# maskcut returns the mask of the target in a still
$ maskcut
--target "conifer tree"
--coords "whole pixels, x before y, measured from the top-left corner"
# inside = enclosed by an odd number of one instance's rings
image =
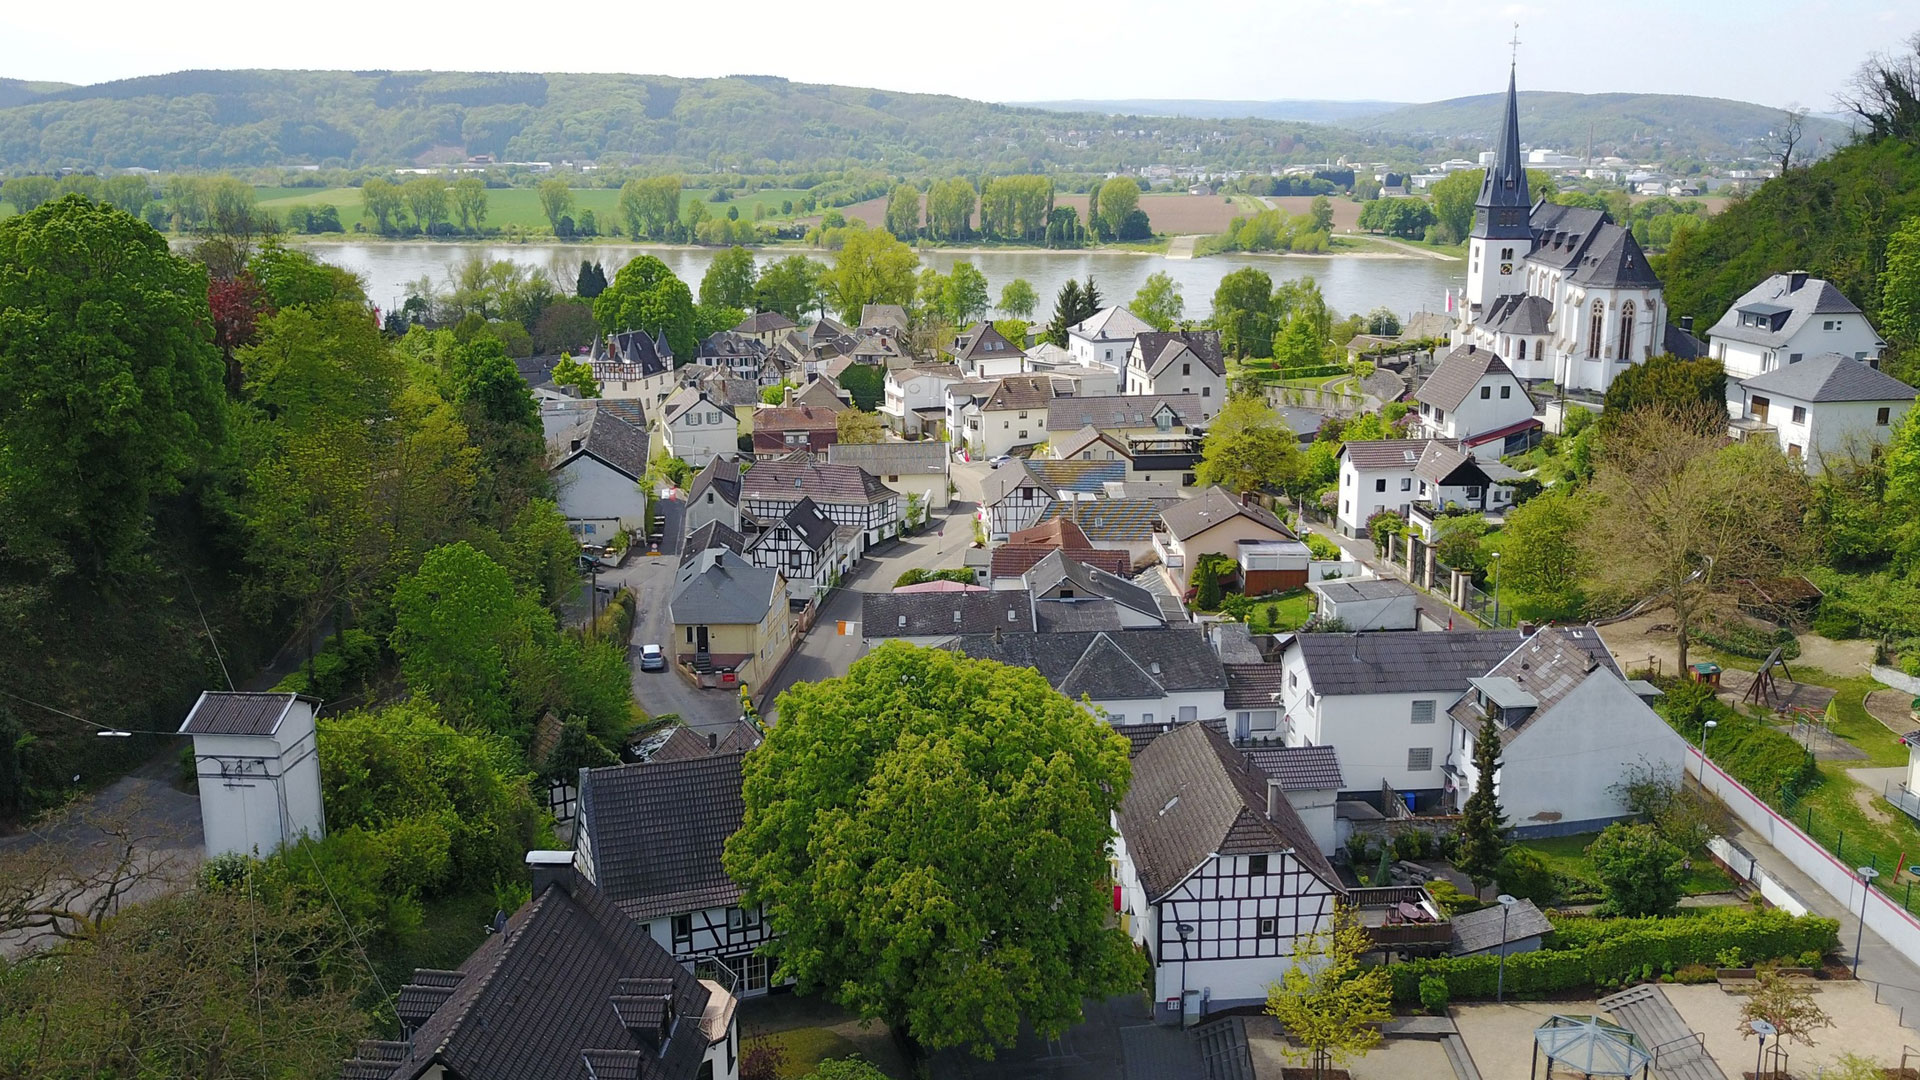
[[[1474,761],[1477,777],[1476,787],[1463,808],[1457,866],[1473,882],[1478,892],[1495,879],[1499,865],[1509,845],[1507,834],[1508,825],[1494,791],[1495,775],[1501,747],[1497,723],[1490,716],[1484,722],[1475,742]]]

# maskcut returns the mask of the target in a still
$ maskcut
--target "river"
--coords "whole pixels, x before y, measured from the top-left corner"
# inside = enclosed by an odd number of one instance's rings
[[[922,264],[946,272],[956,261],[970,261],[988,277],[991,296],[997,298],[1002,284],[1025,277],[1040,298],[1036,318],[1045,318],[1062,283],[1092,275],[1105,303],[1127,303],[1150,273],[1165,271],[1181,286],[1188,318],[1205,318],[1214,292],[1223,275],[1245,266],[1258,267],[1276,281],[1312,276],[1332,309],[1344,315],[1385,306],[1404,319],[1413,312],[1444,310],[1445,289],[1465,283],[1462,263],[1419,257],[1220,255],[1197,259],[1174,259],[1158,254],[1106,251],[995,250],[964,253],[931,248],[920,253]],[[407,284],[429,275],[438,285],[447,279],[449,267],[477,251],[483,258],[508,260],[546,271],[570,285],[582,260],[600,261],[610,279],[624,262],[642,252],[657,256],[697,293],[698,285],[717,249],[626,244],[478,244],[347,242],[314,244],[309,248],[317,257],[361,275],[371,300],[387,310],[408,293]],[[792,253],[793,248],[758,251],[762,264]]]

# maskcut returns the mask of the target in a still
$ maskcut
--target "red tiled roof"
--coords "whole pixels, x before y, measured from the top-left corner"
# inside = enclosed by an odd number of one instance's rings
[[[1131,557],[1124,551],[1091,548],[1072,550],[1065,550],[1053,544],[1017,544],[1007,543],[994,549],[990,560],[990,576],[994,579],[1018,577],[1024,574],[1048,555],[1056,551],[1061,551],[1076,560],[1117,575],[1126,576],[1132,573]]]

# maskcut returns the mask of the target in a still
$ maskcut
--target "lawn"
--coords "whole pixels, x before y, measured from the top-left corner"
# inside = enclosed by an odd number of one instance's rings
[[[1867,761],[1858,763],[1853,767],[1899,767],[1908,764],[1908,749],[1899,738],[1866,711],[1864,701],[1867,694],[1882,687],[1869,676],[1838,677],[1816,669],[1804,668],[1789,661],[1792,673],[1802,682],[1833,688],[1837,693],[1827,712],[1833,732],[1867,754]],[[1758,665],[1749,659],[1743,666],[1751,668]]]
[[[808,1075],[823,1060],[845,1058],[859,1053],[858,1045],[843,1035],[825,1027],[803,1027],[778,1031],[744,1041],[743,1053],[750,1053],[756,1048],[766,1044],[779,1049],[781,1056],[773,1074],[781,1080],[797,1080]]]
[[[1252,632],[1262,634],[1293,630],[1304,624],[1314,611],[1314,597],[1312,593],[1302,590],[1296,595],[1285,596],[1278,599],[1257,599],[1253,601],[1248,625]],[[1269,607],[1274,608],[1275,619],[1269,620],[1267,612]]]
[[[283,215],[290,207],[330,205],[337,207],[342,222],[350,232],[355,222],[363,220],[363,200],[359,188],[288,188],[271,187],[255,189],[261,208]],[[497,188],[488,190],[487,228],[502,228],[513,225],[529,229],[547,230],[549,225],[535,188]],[[799,200],[805,193],[797,189],[769,189],[751,192],[737,192],[728,203],[709,202],[710,190],[690,189],[682,193],[682,220],[688,220],[693,204],[704,203],[709,217],[725,216],[730,208],[738,208],[743,219],[751,220],[755,205],[766,205],[770,214],[777,216],[783,199]],[[620,224],[619,190],[603,188],[574,188],[572,216],[578,221],[583,210],[593,210],[600,234],[606,235]]]
[[[1598,874],[1584,850],[1598,837],[1599,833],[1584,833],[1565,836],[1516,842],[1517,846],[1533,851],[1541,856],[1551,870],[1589,881],[1598,881]],[[1694,853],[1691,867],[1682,889],[1688,896],[1731,891],[1734,886],[1732,878],[1702,853]]]

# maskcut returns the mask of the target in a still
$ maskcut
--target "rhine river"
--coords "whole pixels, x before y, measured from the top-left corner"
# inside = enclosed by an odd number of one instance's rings
[[[1163,270],[1182,286],[1186,317],[1200,319],[1209,315],[1212,296],[1223,275],[1249,265],[1263,270],[1276,282],[1308,276],[1316,280],[1330,307],[1343,315],[1385,306],[1404,319],[1413,312],[1444,310],[1446,289],[1464,284],[1464,265],[1456,260],[1368,255],[1305,256],[1219,255],[1196,259],[1173,259],[1160,254],[1099,251],[999,250],[969,252],[931,249],[920,252],[921,264],[946,272],[956,261],[970,261],[987,276],[993,299],[1006,282],[1025,277],[1038,294],[1035,320],[1046,318],[1058,289],[1067,279],[1093,277],[1105,304],[1128,302],[1148,275]],[[362,276],[370,299],[385,311],[406,297],[409,284],[427,275],[439,287],[447,281],[450,267],[477,254],[489,260],[509,260],[546,272],[570,288],[582,260],[598,261],[611,279],[621,264],[641,253],[656,255],[695,291],[717,249],[619,244],[471,244],[346,242],[313,244],[308,249],[318,257]],[[775,248],[757,252],[762,264],[801,250]],[[802,251],[812,257],[831,259],[830,252]]]

